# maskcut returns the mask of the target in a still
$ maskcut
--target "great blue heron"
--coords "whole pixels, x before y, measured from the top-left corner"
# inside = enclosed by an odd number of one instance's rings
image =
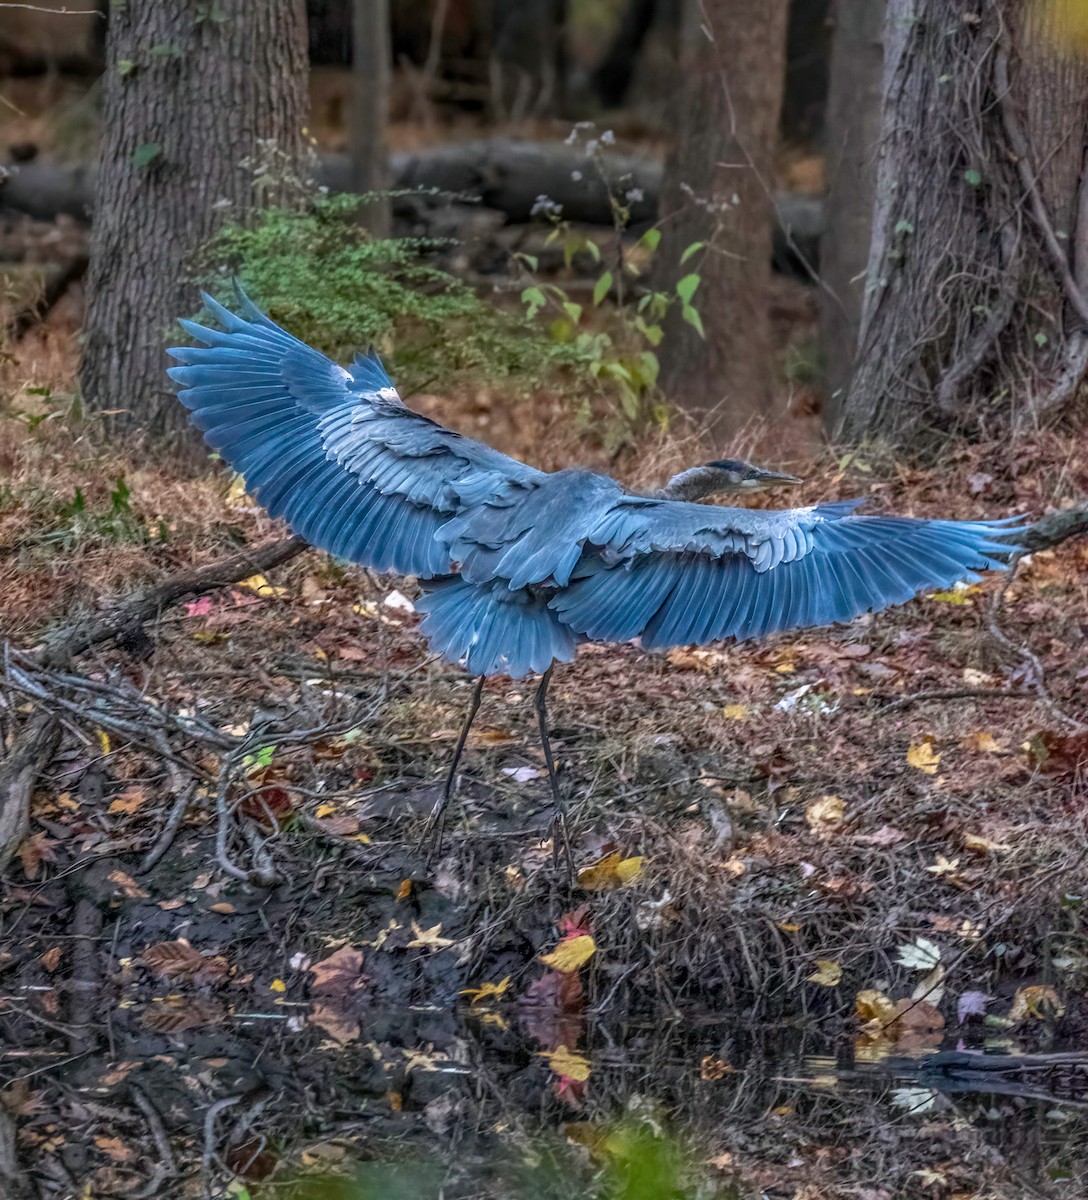
[[[576,468],[544,473],[407,409],[375,354],[362,354],[345,370],[276,325],[238,290],[239,315],[204,296],[223,332],[187,320],[180,323],[202,346],[168,350],[182,365],[168,370],[207,443],[244,476],[247,488],[273,517],[282,517],[295,533],[333,555],[379,570],[415,576],[421,583],[422,630],[432,649],[478,678],[433,820],[437,824],[447,803],[486,676],[540,674],[535,705],[557,823],[561,830],[563,809],[547,727],[546,695],[554,664],[572,660],[581,641],[626,642],[638,638],[646,649],[756,638],[773,632],[845,621],[908,600],[923,589],[944,588],[1006,564],[1017,519],[967,522],[855,515],[858,499],[769,512],[699,503],[709,496],[799,481],[734,460],[719,460],[679,473],[654,495],[635,494],[608,476]]]

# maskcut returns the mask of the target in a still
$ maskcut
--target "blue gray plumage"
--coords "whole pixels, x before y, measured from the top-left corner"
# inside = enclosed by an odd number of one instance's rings
[[[541,472],[407,409],[375,354],[364,354],[344,370],[276,325],[240,292],[238,314],[204,297],[222,332],[188,320],[181,324],[202,345],[168,350],[180,364],[168,370],[204,439],[245,478],[247,488],[265,508],[318,548],[373,569],[415,575],[423,586],[421,630],[434,650],[477,675],[505,674],[517,679],[572,659],[581,640],[639,641],[648,648],[748,639],[797,628],[843,622],[908,600],[924,589],[946,588],[1007,564],[1016,519],[965,522],[857,515],[858,500],[774,511],[722,507],[665,496],[635,495],[609,477],[581,469]]]

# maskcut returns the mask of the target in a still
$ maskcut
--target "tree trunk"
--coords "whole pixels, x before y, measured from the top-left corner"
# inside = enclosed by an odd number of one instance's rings
[[[80,383],[86,403],[94,410],[125,410],[111,423],[117,431],[141,430],[157,438],[187,430],[187,419],[165,375],[164,345],[175,336],[176,318],[198,308],[198,293],[188,277],[192,254],[226,218],[239,219],[262,205],[288,202],[302,190],[307,83],[305,10],[303,0],[217,0],[214,5],[132,3],[111,8],[102,96],[104,129],[97,181]]]
[[[364,194],[386,192],[389,186],[386,138],[388,122],[391,74],[390,21],[388,0],[353,0],[353,49],[354,95],[351,126],[352,182],[354,191]],[[376,238],[388,237],[391,230],[391,209],[388,195],[362,205],[361,220]]]
[[[858,336],[871,237],[876,176],[876,157],[880,134],[885,0],[836,0],[825,135],[825,166],[828,188],[827,227],[820,245],[820,325],[828,394],[823,413],[829,430],[836,427],[852,372]]]
[[[679,138],[667,164],[661,200],[662,236],[658,277],[665,291],[690,272],[701,278],[694,300],[706,331],[703,339],[683,318],[680,304],[670,309],[660,353],[662,386],[675,401],[698,416],[717,439],[733,435],[754,417],[770,415],[771,381],[768,294],[774,214],[771,189],[784,74],[787,1],[689,0],[681,59],[684,84],[678,116]],[[706,248],[681,265],[683,251],[698,241]]]
[[[1088,362],[1088,196],[1084,168],[1088,116],[1088,62],[1071,47],[1059,22],[1072,11],[1063,0],[964,4],[958,0],[888,0],[885,40],[884,105],[872,242],[855,372],[838,429],[849,440],[875,439],[921,448],[957,429],[987,433],[1051,418],[1077,394]]]

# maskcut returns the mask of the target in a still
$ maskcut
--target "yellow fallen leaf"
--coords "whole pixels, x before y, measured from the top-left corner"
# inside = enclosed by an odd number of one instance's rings
[[[843,823],[846,806],[842,799],[833,795],[824,795],[806,807],[806,820],[812,832],[821,837],[829,837]]]
[[[984,853],[1005,851],[1011,848],[1008,844],[994,841],[980,834],[965,832],[963,838],[965,848],[977,853]]]
[[[911,744],[907,753],[907,761],[910,766],[928,775],[936,775],[942,755],[934,749],[935,739],[930,735],[925,735],[920,742]]]
[[[582,1055],[569,1049],[564,1045],[560,1045],[556,1050],[540,1052],[540,1056],[545,1058],[548,1063],[550,1069],[558,1075],[564,1076],[577,1082],[587,1081],[591,1073],[591,1063]]]
[[[890,1025],[898,1019],[899,1013],[894,1002],[883,992],[873,989],[867,989],[858,993],[855,1000],[855,1013],[862,1021],[876,1021],[882,1026]]]
[[[984,731],[978,731],[963,738],[960,744],[963,748],[973,752],[997,754],[1004,752],[1004,748],[991,733]]]
[[[399,886],[395,897],[397,901],[404,901],[411,897],[413,889],[412,879],[408,878],[403,878]]]
[[[324,818],[332,815],[337,811],[335,806],[329,803],[322,803],[317,808],[314,815],[318,819]]]
[[[487,1000],[501,998],[509,988],[510,979],[508,975],[498,982],[486,982],[475,988],[463,989],[460,994],[470,997],[470,1002],[473,1006]]]
[[[793,933],[799,932],[802,928],[802,924],[795,922],[777,922],[776,925],[782,932]]]
[[[641,875],[645,859],[642,855],[624,859],[619,852],[613,852],[578,873],[577,885],[584,890],[595,891],[621,886],[626,886],[636,881]]]
[[[1008,1018],[1015,1022],[1024,1020],[1029,1016],[1039,1020],[1054,1020],[1060,1018],[1066,1010],[1055,989],[1049,985],[1034,985],[1021,988],[1016,992]]]
[[[281,994],[286,992],[287,988],[286,982],[279,978],[275,978],[270,984],[269,987],[271,991]]]
[[[591,935],[583,934],[560,942],[554,950],[547,954],[539,956],[541,962],[561,973],[569,974],[578,970],[593,956],[597,949],[595,941]]]
[[[259,596],[266,597],[281,597],[287,594],[287,588],[272,586],[262,574],[257,574],[239,582],[237,586],[250,590]]]
[[[722,715],[725,719],[735,721],[742,721],[747,719],[748,715],[748,706],[744,704],[731,704],[723,707],[722,711]]]
[[[407,948],[422,948],[437,950],[450,947],[456,944],[456,940],[440,936],[441,924],[438,924],[424,931],[415,920],[411,924],[412,931],[415,936],[413,940],[407,943]]]
[[[817,970],[805,979],[808,981],[826,987],[835,987],[840,983],[843,973],[841,965],[837,962],[830,960],[816,960]]]
[[[733,857],[721,864],[722,869],[729,875],[734,878],[738,878],[745,874],[747,868],[745,863],[738,858]]]
[[[107,733],[100,729],[96,729],[95,733],[103,755],[109,755],[111,751],[111,744],[110,739]]]

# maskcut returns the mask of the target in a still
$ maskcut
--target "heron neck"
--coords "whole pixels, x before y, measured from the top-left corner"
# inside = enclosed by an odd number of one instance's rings
[[[720,469],[710,466],[697,466],[680,473],[673,478],[655,494],[655,498],[668,500],[697,501],[711,495],[737,490]]]

